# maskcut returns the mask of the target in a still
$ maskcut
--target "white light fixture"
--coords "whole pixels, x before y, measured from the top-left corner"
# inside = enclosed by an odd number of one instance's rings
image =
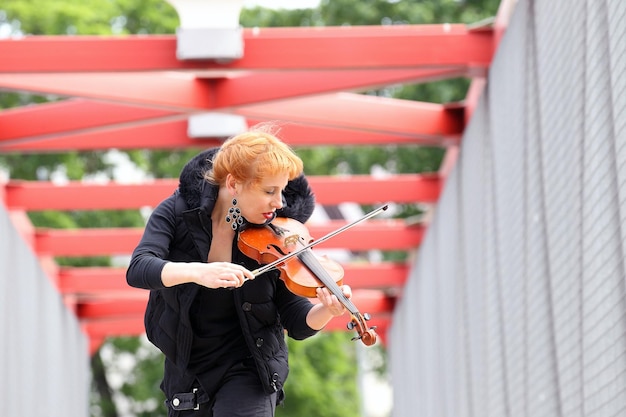
[[[187,133],[189,138],[228,138],[243,132],[248,128],[246,118],[242,116],[224,113],[214,112],[209,112],[191,115],[188,120],[188,131]]]
[[[243,6],[243,0],[165,0],[176,9],[181,24],[177,30],[177,58],[181,60],[229,60],[241,58],[243,54],[243,32],[239,22],[240,13]]]

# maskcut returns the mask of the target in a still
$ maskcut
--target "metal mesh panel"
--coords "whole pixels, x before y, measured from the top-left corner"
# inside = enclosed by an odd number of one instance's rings
[[[0,205],[0,374],[0,416],[49,416],[82,417],[88,415],[89,373],[89,361],[87,341],[73,313],[66,308],[61,297],[39,266],[36,258],[14,228],[4,208]]]
[[[492,64],[486,90],[465,133],[457,166],[449,178],[401,301],[395,311],[390,340],[390,360],[394,386],[394,417],[561,416],[620,416],[626,411],[626,1],[520,0]]]

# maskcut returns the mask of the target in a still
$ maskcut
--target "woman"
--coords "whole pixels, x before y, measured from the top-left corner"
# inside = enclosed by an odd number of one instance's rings
[[[326,289],[317,289],[318,304],[291,293],[279,277],[279,271],[273,270],[255,278],[250,271],[260,266],[240,252],[237,246],[238,233],[247,223],[264,224],[279,216],[289,217],[304,223],[311,215],[315,204],[299,157],[274,135],[262,130],[252,130],[227,140],[220,148],[205,151],[189,161],[182,171],[178,189],[155,209],[146,226],[143,237],[134,252],[127,273],[127,282],[132,286],[151,290],[145,317],[145,325],[148,339],[165,354],[164,378],[161,387],[165,394],[169,416],[247,416],[274,416],[275,406],[283,401],[283,385],[288,375],[288,362],[284,331],[291,337],[300,340],[314,335],[334,317],[345,313],[343,305]],[[343,292],[350,298],[350,288],[344,285]]]

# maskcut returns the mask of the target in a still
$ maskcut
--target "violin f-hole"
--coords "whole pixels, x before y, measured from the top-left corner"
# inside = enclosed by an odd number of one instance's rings
[[[278,252],[281,256],[285,256],[287,255],[282,249],[282,248],[274,244],[269,244],[268,243],[267,248],[272,248]]]

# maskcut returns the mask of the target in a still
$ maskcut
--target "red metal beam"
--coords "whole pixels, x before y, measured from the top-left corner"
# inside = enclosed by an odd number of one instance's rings
[[[106,299],[83,301],[78,304],[76,313],[79,319],[99,319],[113,317],[138,316],[143,316],[148,300],[148,291],[143,291],[142,297],[135,299]]]
[[[123,124],[175,115],[175,113],[141,107],[108,103],[79,99],[70,99],[64,101],[33,105],[0,111],[0,142],[12,139],[63,134],[73,131],[82,131],[112,124]]]
[[[95,351],[105,338],[116,336],[138,336],[145,333],[143,318],[146,300],[139,300],[132,302],[96,302],[82,305],[78,309],[78,315],[81,320],[83,331],[89,336],[91,344],[90,351]],[[362,314],[368,313],[372,318],[366,323],[371,327],[375,327],[381,343],[385,343],[386,335],[391,319],[391,313],[394,307],[394,299],[374,292],[354,292],[353,301]],[[334,318],[322,331],[342,331],[352,333],[346,329],[350,317],[346,315]]]
[[[76,72],[164,70],[251,69],[323,69],[394,68],[460,66],[487,68],[492,58],[494,44],[492,32],[473,33],[464,25],[404,25],[382,26],[268,28],[244,29],[245,54],[243,58],[227,63],[180,61],[176,58],[176,39],[174,35],[129,36],[28,36],[18,39],[0,40],[0,56],[10,56],[11,60],[4,60],[0,66],[0,72],[8,73],[43,72]]]
[[[341,91],[355,91],[370,90],[391,85],[424,83],[430,81],[468,76],[466,67],[452,68],[445,68],[391,70],[385,69],[366,70],[314,71],[272,72],[254,73],[233,78],[215,80],[215,108],[230,108],[252,104],[264,104],[270,101],[281,100],[310,95]]]
[[[112,297],[126,298],[141,297],[144,290],[133,288],[128,285],[125,278],[126,268],[114,267],[77,267],[71,268],[65,267],[59,269],[57,279],[59,290],[62,294],[74,294],[80,297]],[[408,273],[408,268],[407,264],[383,262],[383,263],[342,264],[345,273],[343,282],[355,289],[376,289],[399,288],[403,287]]]
[[[178,179],[160,179],[142,183],[134,184],[109,183],[105,184],[82,183],[76,180],[63,185],[56,185],[52,182],[42,181],[11,181],[6,184],[6,203],[9,208],[18,208],[28,211],[53,210],[107,210],[136,209],[146,206],[155,206],[162,200],[173,193],[178,186]]]
[[[443,69],[438,69],[329,71],[295,71],[287,73],[275,72],[243,75],[238,77],[213,80],[194,78],[192,74],[178,74],[154,72],[124,73],[84,73],[0,74],[0,85],[7,89],[49,93],[65,96],[76,96],[130,103],[159,108],[164,108],[177,111],[206,110],[235,107],[300,96],[338,91],[373,89],[389,85],[424,82],[438,79],[467,76],[465,68]]]
[[[104,150],[113,148],[120,149],[162,149],[185,148],[207,148],[221,145],[222,140],[214,138],[198,139],[190,139],[187,135],[187,122],[183,120],[154,122],[149,124],[95,129],[89,132],[72,133],[68,135],[61,135],[10,140],[0,142],[0,152],[40,152]],[[408,135],[402,133],[394,134],[387,132],[374,132],[345,129],[325,126],[315,126],[300,124],[286,124],[281,131],[286,132],[284,140],[292,146],[355,145],[416,144],[431,146],[446,146],[458,144],[460,136],[435,137]],[[249,120],[247,125],[252,125],[265,120]]]
[[[30,211],[49,210],[97,210],[136,209],[146,206],[155,206],[174,191],[178,186],[178,179],[161,179],[137,184],[123,184],[119,183],[93,184],[73,181],[63,185],[56,185],[50,182],[41,181],[11,181],[5,185],[5,199],[7,207],[11,209]],[[340,176],[310,176],[309,182],[319,204],[325,205],[338,204],[344,202],[353,202],[361,204],[374,204],[383,202],[408,203],[416,202],[431,203],[437,201],[442,187],[440,176],[424,174],[400,174],[381,178],[376,178],[368,175]]]
[[[15,90],[51,93],[64,96],[78,96],[146,105],[166,110],[179,111],[198,109],[209,109],[214,108],[214,93],[211,81],[195,78],[193,74],[182,74],[151,72],[134,72],[121,74],[115,73],[42,73],[0,74],[0,87]]]
[[[437,104],[399,100],[344,93],[243,107],[236,112],[247,117],[251,126],[262,120],[282,120],[284,125],[282,134],[285,140],[292,145],[355,144],[417,143],[442,145],[456,143],[464,128],[463,107],[453,109]],[[187,115],[158,111],[152,111],[130,106],[99,103],[87,100],[70,100],[63,102],[0,112],[0,151],[90,150],[115,148],[120,149],[191,147],[217,146],[222,142],[218,139],[198,140],[187,137]],[[27,122],[35,119],[42,121],[35,124]]]
[[[338,248],[356,251],[367,250],[411,250],[419,247],[423,238],[426,226],[422,225],[410,225],[401,220],[389,219],[391,220],[371,220],[355,227],[344,233],[340,234],[325,242],[320,244],[317,248]],[[340,228],[344,223],[340,221],[330,221],[323,224],[309,226],[308,229],[314,238],[320,238]]]
[[[221,145],[222,139],[214,138],[190,139],[187,135],[187,120],[150,120],[149,123],[118,126],[108,126],[88,131],[74,132],[63,134],[34,137],[29,137],[0,141],[0,152],[40,152],[105,150],[113,148],[120,149],[162,149],[185,148],[207,148]],[[443,146],[458,145],[461,135],[441,135],[431,136],[423,134],[408,134],[404,132],[376,132],[359,129],[353,129],[331,126],[323,126],[298,123],[285,122],[282,128],[281,137],[293,147],[303,146],[344,145],[393,145],[413,144],[429,146]],[[251,126],[270,119],[248,119],[248,125]]]
[[[124,254],[129,254],[139,242],[143,229],[139,228],[101,228],[99,229],[37,229],[35,233],[35,250],[38,256],[46,255],[55,256],[94,256]]]
[[[473,33],[464,25],[445,25],[413,25],[291,28],[263,28],[244,33],[244,39],[246,51],[244,58],[233,62],[230,68],[249,68],[253,65],[257,68],[342,68],[347,69],[381,67],[426,67],[466,65],[486,68],[490,62],[493,52],[492,36],[488,33]]]
[[[32,152],[105,150],[113,148],[120,149],[164,149],[221,146],[222,140],[212,139],[199,141],[191,139],[187,136],[187,123],[186,116],[174,116],[175,120],[151,120],[141,123],[120,126],[116,125],[85,131],[39,137],[22,138],[0,142],[0,152]]]
[[[329,145],[333,146],[356,145],[407,145],[444,146],[455,145],[459,143],[461,134],[445,136],[441,135],[431,136],[424,134],[411,134],[404,132],[374,131],[357,128],[353,129],[340,126],[331,126],[325,123],[320,125],[300,123],[290,123],[288,119],[281,127],[281,136],[286,142],[295,147],[300,146],[318,146]],[[261,121],[276,120],[267,118],[263,119],[259,118]],[[285,120],[284,117],[277,120]]]
[[[438,104],[346,93],[336,93],[324,95],[248,106],[239,110],[239,114],[254,118],[286,120],[313,125],[325,125],[365,131],[382,132],[420,136],[444,137],[448,136],[461,135],[465,127],[463,108],[451,108]]]
[[[137,336],[145,334],[143,317],[136,315],[135,316],[123,317],[111,317],[99,319],[84,320],[80,321],[84,332],[88,335],[90,339],[101,340],[108,337],[119,336]]]
[[[148,298],[148,291],[144,291],[144,296],[140,298],[126,299],[114,299],[92,300],[79,302],[77,306],[77,316],[81,319],[96,319],[112,317],[139,316],[143,316]],[[371,315],[389,313],[393,311],[395,299],[384,294],[378,291],[374,292],[369,290],[364,291],[356,289],[353,293],[351,300],[364,315],[365,311]]]
[[[75,257],[120,254],[130,254],[138,243],[143,232],[143,228],[99,228],[97,229],[37,229],[35,233],[35,250],[38,255],[65,256]],[[424,226],[410,226],[399,220],[372,220],[361,224],[319,245],[319,248],[338,248],[357,251],[366,250],[405,250],[418,247],[423,237]],[[308,228],[312,236],[318,238],[338,229],[347,223],[341,221],[330,221],[320,225],[310,225]]]
[[[94,353],[104,340],[109,337],[124,336],[139,336],[145,334],[143,316],[130,316],[126,317],[110,317],[99,319],[86,319],[81,321],[82,330],[90,337],[90,352]],[[367,324],[371,327],[376,327],[376,331],[380,339],[380,343],[385,343],[386,339],[386,334],[391,323],[391,317],[387,314],[382,314],[374,317]],[[347,315],[333,319],[325,328],[323,332],[338,331],[346,332],[349,336],[353,333],[346,328],[348,319]]]
[[[116,292],[125,291],[133,288],[128,285],[125,278],[127,268],[117,267],[61,267],[58,272],[58,289],[63,294],[80,294]],[[144,290],[138,289],[139,293]]]

